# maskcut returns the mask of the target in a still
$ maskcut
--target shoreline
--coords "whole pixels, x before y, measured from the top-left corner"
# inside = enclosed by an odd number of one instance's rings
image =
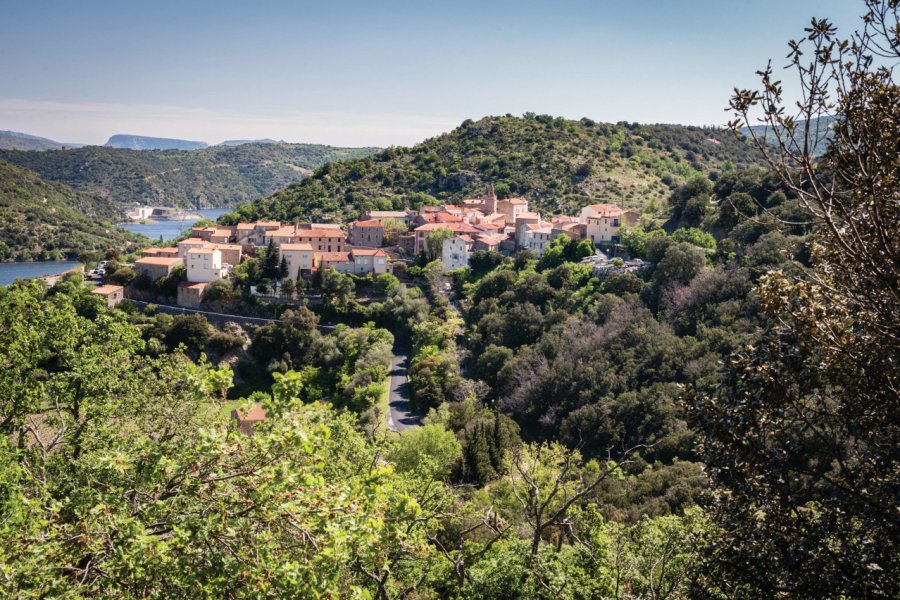
[[[47,285],[51,286],[67,275],[75,273],[85,274],[86,265],[76,260],[67,261],[26,261],[0,262],[0,287],[4,287],[13,283],[18,280],[43,280]],[[27,272],[29,268],[38,270],[43,265],[51,265],[56,262],[69,264],[68,268],[53,269],[49,268],[51,272],[33,273]],[[25,272],[21,273],[16,272],[15,267],[22,267]],[[9,277],[9,281],[3,281]],[[9,270],[10,266],[14,270]]]

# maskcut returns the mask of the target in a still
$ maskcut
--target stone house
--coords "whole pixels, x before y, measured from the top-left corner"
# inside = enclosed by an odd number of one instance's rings
[[[163,277],[170,275],[175,268],[184,264],[184,260],[180,257],[149,256],[141,258],[135,261],[134,266],[134,270],[137,276],[145,276],[151,281],[155,281]]]
[[[100,286],[90,291],[93,294],[99,296],[105,299],[108,307],[113,307],[115,306],[124,299],[124,286],[112,285],[109,284]]]

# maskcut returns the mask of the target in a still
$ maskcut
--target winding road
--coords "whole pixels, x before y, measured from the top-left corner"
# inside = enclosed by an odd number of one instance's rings
[[[406,350],[394,347],[390,376],[390,382],[389,405],[386,417],[388,430],[399,433],[410,428],[422,425],[422,417],[410,411],[407,370],[409,362]]]

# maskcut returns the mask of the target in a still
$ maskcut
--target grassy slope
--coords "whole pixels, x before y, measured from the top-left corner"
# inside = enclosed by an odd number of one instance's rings
[[[301,178],[325,162],[369,155],[377,149],[356,149],[304,144],[247,144],[239,146],[219,146],[193,151],[140,151],[94,146],[75,149],[35,152],[0,150],[0,159],[34,171],[45,178],[122,203],[137,202],[173,206],[194,207],[198,197],[202,206],[224,206],[255,199],[274,192]]]
[[[113,248],[124,250],[139,244],[144,238],[116,230],[112,223],[122,215],[104,199],[82,192],[77,192],[64,185],[46,181],[31,171],[0,161],[0,261],[17,260],[50,260],[75,257],[82,253]]]
[[[662,201],[672,186],[693,176],[759,163],[755,150],[727,130],[663,125],[598,124],[589,120],[573,121],[543,116],[506,116],[467,121],[450,133],[436,137],[410,148],[391,148],[367,158],[326,165],[309,178],[240,210],[243,217],[270,217],[284,220],[355,216],[359,211],[372,208],[398,208],[416,203],[415,192],[427,193],[442,200],[453,200],[482,194],[486,183],[507,184],[511,194],[529,197],[533,206],[547,213],[571,213],[591,201],[617,202],[629,207],[643,207],[652,200]]]

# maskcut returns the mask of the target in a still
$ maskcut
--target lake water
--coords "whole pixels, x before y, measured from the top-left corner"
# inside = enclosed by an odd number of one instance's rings
[[[14,282],[17,279],[27,279],[49,275],[56,275],[78,266],[79,263],[75,261],[49,261],[45,262],[0,263],[0,286],[4,286]]]
[[[192,219],[182,220],[161,221],[151,224],[132,223],[119,225],[120,228],[134,233],[143,235],[155,241],[161,240],[168,241],[175,239],[180,236],[183,231],[193,226],[196,221]],[[231,211],[233,209],[221,208],[216,208],[212,209],[204,209],[197,211],[190,211],[195,214],[199,214],[204,219],[216,220],[221,215]]]

